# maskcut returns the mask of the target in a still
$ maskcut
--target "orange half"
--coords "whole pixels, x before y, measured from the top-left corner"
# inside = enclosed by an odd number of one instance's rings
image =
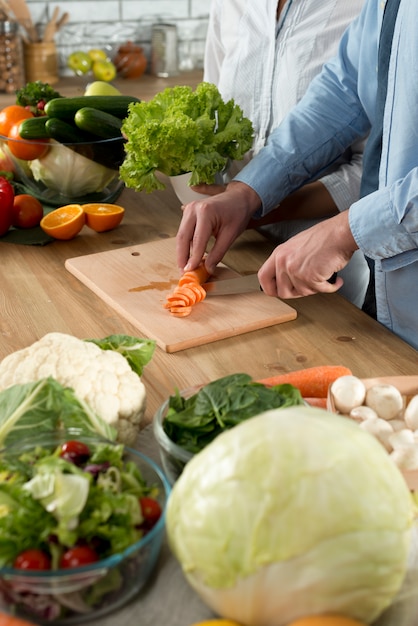
[[[241,626],[238,622],[231,620],[218,618],[220,619],[214,618],[216,619],[211,619],[199,622],[197,622],[191,625],[192,626]]]
[[[85,214],[80,204],[69,204],[54,210],[44,216],[40,223],[42,230],[53,238],[63,240],[69,240],[75,237],[81,230],[85,223]]]
[[[336,614],[326,614],[324,615],[315,615],[303,617],[292,622],[287,626],[366,626],[365,623],[353,618]]]
[[[102,232],[114,229],[119,225],[123,218],[125,209],[119,205],[107,203],[90,203],[82,205],[82,208],[85,214],[86,221],[86,225],[97,232]]]

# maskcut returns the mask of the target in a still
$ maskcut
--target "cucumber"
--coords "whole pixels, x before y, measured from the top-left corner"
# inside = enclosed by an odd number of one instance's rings
[[[52,138],[61,143],[67,144],[71,144],[87,142],[91,142],[93,137],[79,130],[76,126],[58,118],[48,118],[45,126],[49,137]]]
[[[49,138],[46,128],[46,122],[48,121],[48,117],[44,115],[30,118],[23,120],[20,124],[19,129],[19,133],[21,138],[26,140],[47,139]]]
[[[45,106],[45,113],[50,117],[56,117],[67,120],[73,120],[76,113],[80,108],[89,107],[104,111],[122,119],[127,116],[129,104],[141,101],[133,96],[113,95],[111,96],[83,96],[60,98],[53,99],[47,102]]]
[[[90,107],[83,107],[77,111],[74,117],[74,120],[77,127],[82,130],[94,134],[103,139],[111,139],[122,136],[121,132],[122,120],[118,117],[106,112]]]

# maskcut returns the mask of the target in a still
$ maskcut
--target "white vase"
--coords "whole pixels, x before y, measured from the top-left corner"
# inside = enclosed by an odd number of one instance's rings
[[[180,202],[184,205],[195,200],[206,199],[210,197],[209,195],[205,194],[199,193],[190,188],[188,184],[192,173],[186,173],[175,176],[170,176],[169,178],[173,188]]]

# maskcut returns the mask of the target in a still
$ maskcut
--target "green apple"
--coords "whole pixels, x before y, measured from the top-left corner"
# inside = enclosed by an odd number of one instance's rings
[[[110,83],[105,81],[94,81],[88,84],[86,89],[84,93],[85,96],[108,95],[121,95],[120,91]]]
[[[99,60],[94,62],[92,68],[93,74],[96,79],[100,81],[109,82],[113,80],[116,76],[116,68],[114,64],[110,61],[106,60]]]
[[[108,56],[105,50],[101,49],[97,49],[96,48],[88,50],[88,54],[92,61],[104,60],[108,60]]]
[[[81,51],[75,51],[68,56],[67,63],[68,67],[73,70],[76,74],[81,75],[85,74],[91,70],[92,66],[92,60],[87,52]]]

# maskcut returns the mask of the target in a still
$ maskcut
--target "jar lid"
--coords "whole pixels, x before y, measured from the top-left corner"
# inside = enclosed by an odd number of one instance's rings
[[[11,21],[0,21],[0,34],[6,34],[17,33],[18,29],[19,26],[17,22]]]

